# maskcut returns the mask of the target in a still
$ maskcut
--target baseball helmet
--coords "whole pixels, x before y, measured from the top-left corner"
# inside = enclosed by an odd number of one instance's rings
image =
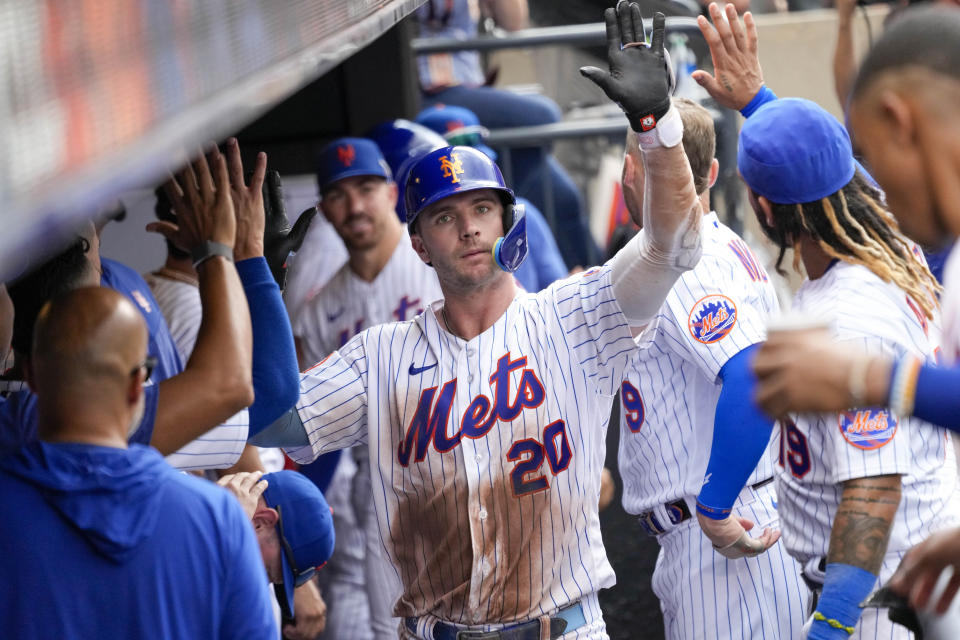
[[[482,126],[474,112],[464,107],[441,104],[436,104],[421,111],[416,118],[416,122],[425,126],[443,136],[452,145],[464,145],[478,148],[492,159],[497,161],[497,153],[491,148],[483,143],[483,139],[489,135],[489,130]]]
[[[345,137],[334,140],[319,152],[317,173],[318,185],[322,192],[335,182],[348,177],[369,175],[391,180],[392,174],[389,167],[378,147],[373,141],[363,138]]]
[[[384,122],[374,127],[368,135],[379,147],[392,171],[398,188],[397,214],[402,222],[406,219],[404,203],[404,187],[406,174],[416,159],[432,150],[450,145],[442,136],[422,125],[403,119]]]
[[[368,132],[368,137],[376,143],[394,175],[399,177],[400,168],[404,161],[421,154],[426,150],[450,145],[442,136],[423,125],[403,119],[398,119],[384,122],[376,126]]]
[[[504,271],[513,272],[521,265],[528,252],[524,208],[516,204],[514,193],[506,185],[498,166],[481,151],[470,147],[456,146],[437,149],[428,153],[413,163],[405,180],[404,193],[404,203],[407,214],[407,224],[412,227],[418,215],[430,205],[452,195],[482,189],[493,189],[500,194],[510,222],[508,232],[496,241],[493,251],[495,262]]]

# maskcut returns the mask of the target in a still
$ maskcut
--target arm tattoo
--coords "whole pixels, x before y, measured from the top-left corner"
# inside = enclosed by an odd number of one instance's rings
[[[882,476],[871,478],[851,480],[844,483],[843,496],[834,520],[828,556],[828,561],[857,566],[878,575],[885,554],[893,521],[900,501],[900,476]]]

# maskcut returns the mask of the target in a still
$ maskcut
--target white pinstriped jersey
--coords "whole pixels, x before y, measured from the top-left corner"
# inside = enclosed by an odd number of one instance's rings
[[[249,418],[247,410],[242,410],[224,422],[165,458],[170,465],[181,470],[200,470],[229,468],[237,462],[245,446],[249,431]],[[187,363],[195,343],[202,315],[202,310],[198,287],[189,284],[146,273],[144,277],[155,297],[170,331],[182,362]]]
[[[368,442],[380,535],[405,589],[394,613],[399,616],[433,615],[450,622],[475,625],[512,622],[545,614],[615,583],[600,537],[597,503],[609,408],[634,345],[627,322],[613,296],[608,264],[556,283],[538,294],[519,293],[495,324],[467,343],[442,330],[436,318],[439,303],[410,322],[382,325],[363,332],[302,377],[299,411],[311,445],[288,452],[295,460],[306,462],[329,450]]]
[[[249,413],[244,409],[196,439],[190,442],[165,458],[170,465],[181,470],[200,470],[229,468],[237,462],[244,449],[249,432]]]
[[[316,296],[304,304],[293,324],[294,335],[298,336],[305,361],[311,363],[318,362],[337,349],[345,345],[349,339],[363,330],[385,322],[409,320],[426,308],[428,304],[443,297],[435,271],[421,260],[412,247],[408,235],[404,231],[390,259],[373,281],[367,282],[356,275],[348,264],[344,264]]]
[[[839,414],[800,414],[780,423],[777,463],[777,489],[784,541],[790,553],[801,561],[827,555],[832,524],[841,499],[843,482],[851,479],[890,474],[902,474],[902,498],[890,535],[887,558],[896,557],[934,532],[955,522],[958,514],[951,498],[957,483],[955,459],[945,431],[915,419],[898,419],[888,412],[875,409],[855,409]],[[805,281],[793,300],[797,310],[810,317],[833,318],[833,331],[837,340],[896,357],[911,353],[934,360],[938,327],[926,320],[919,308],[899,287],[884,282],[867,268],[838,261],[819,279]],[[879,579],[887,580],[897,563],[885,562]]]
[[[636,351],[621,387],[621,403],[619,465],[624,484],[623,505],[626,512],[638,514],[679,498],[699,495],[711,448],[715,410],[720,392],[719,371],[730,357],[765,338],[767,318],[780,308],[769,277],[746,243],[711,213],[703,217],[703,257],[694,269],[683,274],[670,292],[657,317],[657,325],[649,348]],[[773,476],[772,462],[765,455],[748,481],[750,485]]]
[[[154,273],[143,274],[144,279],[148,284],[157,302],[166,321],[182,362],[185,364],[193,350],[202,317],[202,310],[198,285],[168,278]]]
[[[951,251],[944,269],[944,290],[942,296],[943,337],[942,344],[945,363],[953,365],[960,361],[960,242],[957,242]]]

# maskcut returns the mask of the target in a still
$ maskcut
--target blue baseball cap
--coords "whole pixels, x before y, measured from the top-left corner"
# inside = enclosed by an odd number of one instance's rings
[[[318,183],[321,193],[335,182],[348,177],[357,176],[375,176],[390,180],[392,176],[390,169],[378,147],[373,141],[363,138],[344,137],[335,140],[323,148],[319,153],[317,175]]]
[[[450,145],[464,145],[477,148],[493,160],[497,160],[497,153],[481,141],[489,134],[489,130],[482,126],[478,118],[474,112],[464,107],[448,105],[438,103],[421,111],[416,118],[416,122],[427,127],[443,136]]]
[[[738,169],[745,182],[753,191],[774,203],[785,204],[796,204],[816,201],[835,193],[848,184],[855,174],[856,166],[848,133],[836,118],[812,101],[798,98],[785,98],[772,101],[759,108],[744,124],[740,131],[738,149]]]
[[[335,538],[331,511],[322,493],[314,483],[303,475],[294,471],[285,470],[263,475],[268,484],[263,496],[267,506],[276,510],[279,515],[277,530],[280,541],[283,576],[283,589],[286,601],[286,617],[292,618],[294,605],[293,597],[294,589],[308,581],[333,553]]]

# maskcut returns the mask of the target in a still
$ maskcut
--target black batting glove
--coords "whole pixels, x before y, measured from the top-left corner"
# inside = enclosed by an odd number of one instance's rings
[[[643,22],[638,4],[621,0],[615,8],[607,8],[604,13],[607,40],[609,72],[593,67],[582,67],[579,72],[600,87],[608,97],[619,105],[626,115],[634,131],[640,132],[652,130],[670,108],[670,96],[673,86],[672,75],[664,47],[665,16],[659,12],[654,14],[652,39],[649,47],[644,42]]]
[[[280,176],[278,171],[267,171],[263,186],[263,198],[265,214],[264,241],[264,255],[273,276],[281,290],[285,288],[286,263],[290,253],[299,250],[311,221],[316,213],[316,207],[306,210],[297,220],[292,229],[286,213]]]

